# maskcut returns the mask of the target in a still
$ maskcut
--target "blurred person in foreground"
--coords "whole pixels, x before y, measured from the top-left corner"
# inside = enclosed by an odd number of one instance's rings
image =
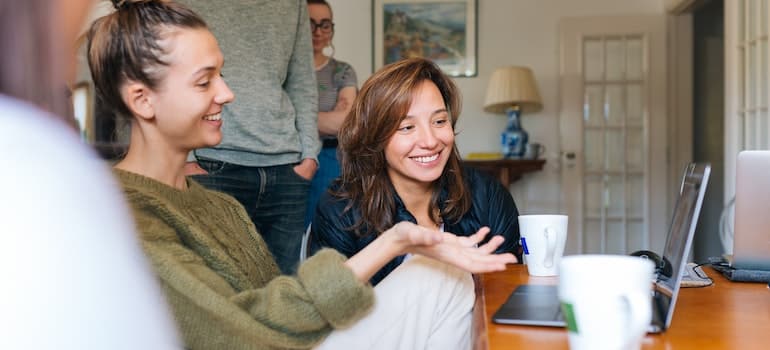
[[[94,2],[89,0],[0,0],[0,48],[3,53],[0,65],[0,162],[8,168],[0,173],[0,272],[4,283],[0,295],[0,349],[172,349],[180,346],[161,292],[139,247],[130,214],[107,165],[80,140],[71,117],[67,86],[74,76],[76,39]]]

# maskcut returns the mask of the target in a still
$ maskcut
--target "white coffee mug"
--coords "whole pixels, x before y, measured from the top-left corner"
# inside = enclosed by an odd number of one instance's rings
[[[654,271],[654,264],[649,260],[631,256],[611,255],[574,255],[565,257],[561,260],[558,293],[564,318],[567,324],[570,348],[574,350],[595,350],[610,349],[625,350],[639,350],[643,338],[650,325],[652,315],[651,302],[652,278]]]
[[[567,237],[568,217],[565,215],[522,215],[518,217],[519,223],[524,262],[527,266],[529,274],[533,276],[554,276],[558,275],[559,262],[563,254]]]

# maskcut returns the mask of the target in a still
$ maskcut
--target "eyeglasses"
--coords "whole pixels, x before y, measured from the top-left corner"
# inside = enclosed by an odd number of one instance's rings
[[[320,29],[322,33],[330,33],[332,30],[333,32],[334,24],[332,21],[328,19],[324,19],[319,22],[321,23],[316,23],[314,20],[310,19],[311,34],[312,33],[313,33],[318,29]]]

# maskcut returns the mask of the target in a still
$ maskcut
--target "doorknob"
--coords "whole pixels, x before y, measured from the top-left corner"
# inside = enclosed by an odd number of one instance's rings
[[[577,156],[575,152],[573,151],[563,151],[562,153],[564,161],[564,165],[568,168],[572,168],[575,167],[577,160]]]

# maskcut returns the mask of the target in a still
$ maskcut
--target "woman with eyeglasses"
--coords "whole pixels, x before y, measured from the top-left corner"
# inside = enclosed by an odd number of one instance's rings
[[[307,0],[312,38],[314,63],[318,85],[319,98],[318,103],[318,125],[319,135],[322,141],[322,149],[318,157],[319,167],[312,181],[305,224],[311,223],[320,196],[326,191],[332,180],[340,175],[340,166],[337,156],[337,134],[342,123],[349,112],[357,93],[357,80],[355,71],[349,64],[333,58],[334,48],[332,41],[334,30],[333,14],[330,6],[326,0]]]

